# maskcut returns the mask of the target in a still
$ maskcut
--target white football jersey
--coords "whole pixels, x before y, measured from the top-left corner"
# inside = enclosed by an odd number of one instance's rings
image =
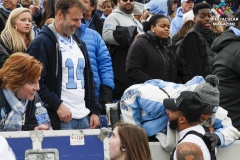
[[[62,57],[62,85],[61,98],[66,106],[68,106],[72,113],[72,118],[79,119],[86,117],[90,112],[89,109],[86,108],[84,98],[85,93],[84,80],[84,74],[85,60],[82,52],[76,43],[70,35],[68,39],[59,35],[60,46]]]

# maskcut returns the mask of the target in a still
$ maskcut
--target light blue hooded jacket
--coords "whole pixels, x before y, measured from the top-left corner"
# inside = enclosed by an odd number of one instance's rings
[[[153,14],[162,14],[166,16],[167,16],[168,12],[167,0],[151,0],[146,6],[148,7],[152,15]]]
[[[176,16],[173,18],[170,26],[171,35],[174,36],[182,26],[183,22],[183,16],[182,7],[179,7],[177,10]]]

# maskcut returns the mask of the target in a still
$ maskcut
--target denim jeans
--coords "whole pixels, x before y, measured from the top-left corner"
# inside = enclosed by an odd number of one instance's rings
[[[72,119],[71,121],[67,122],[62,122],[60,123],[61,127],[61,130],[66,130],[81,129],[89,129],[89,120],[88,115],[87,117],[80,119]]]

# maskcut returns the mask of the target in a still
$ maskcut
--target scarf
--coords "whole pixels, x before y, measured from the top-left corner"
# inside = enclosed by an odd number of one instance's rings
[[[11,112],[9,114],[6,120],[5,119],[4,131],[20,131],[22,127],[22,117],[25,112],[28,101],[25,101],[25,105],[23,107],[23,105],[16,97],[13,93],[13,92],[7,89],[3,89],[3,92],[5,97],[11,108]]]
[[[203,36],[210,45],[212,44],[216,37],[216,35],[212,30],[208,29],[206,29],[200,26],[195,23],[194,26],[195,29],[203,35]]]

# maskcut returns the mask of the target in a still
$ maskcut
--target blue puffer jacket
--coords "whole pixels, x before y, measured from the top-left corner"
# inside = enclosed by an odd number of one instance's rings
[[[92,69],[94,76],[94,80],[97,86],[98,96],[100,96],[102,92],[100,89],[102,84],[111,88],[112,89],[114,89],[114,78],[112,66],[112,61],[108,50],[105,43],[101,37],[99,33],[94,30],[87,28],[86,24],[81,24],[80,28],[76,30],[75,34],[77,34],[79,38],[79,39],[83,40],[86,44],[89,56]]]

